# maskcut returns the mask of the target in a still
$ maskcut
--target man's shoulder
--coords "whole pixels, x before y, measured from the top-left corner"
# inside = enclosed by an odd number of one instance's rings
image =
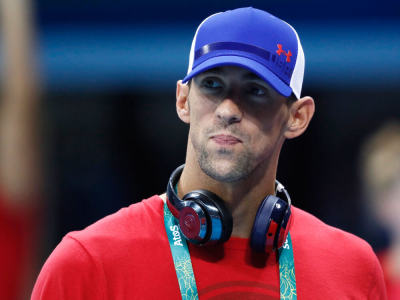
[[[155,241],[159,241],[165,239],[165,231],[161,230],[163,226],[163,221],[162,212],[163,202],[161,198],[156,195],[150,198],[121,209],[117,212],[103,218],[82,230],[68,233],[56,247],[46,262],[47,268],[62,269],[62,267],[75,269],[88,267],[97,269],[112,268],[116,261],[125,257],[129,257],[133,260],[139,257],[142,252],[147,248],[154,248]]]
[[[295,207],[293,209],[293,221],[291,229],[291,234],[293,238],[299,244],[303,246],[307,249],[313,249],[316,251],[326,251],[326,253],[343,253],[342,258],[348,257],[350,260],[357,256],[357,261],[362,261],[372,263],[376,263],[376,256],[370,244],[361,238],[351,233],[336,227],[327,224],[312,214]]]
[[[82,230],[68,233],[66,237],[72,238],[82,243],[93,243],[106,240],[117,242],[121,242],[125,240],[144,237],[151,233],[147,229],[150,227],[154,227],[163,222],[162,216],[163,212],[163,200],[158,196],[154,196],[133,204],[127,207],[122,208],[118,211],[103,218]]]
[[[124,277],[136,275],[132,271],[138,266],[141,259],[149,260],[149,255],[159,248],[161,244],[167,244],[164,231],[159,229],[163,227],[163,200],[156,195],[150,198],[122,209],[117,212],[102,219],[82,230],[68,233],[57,246],[47,260],[42,269],[35,286],[32,299],[42,299],[42,295],[46,295],[45,299],[77,299],[76,295],[87,295],[81,299],[103,299],[105,294],[105,288],[112,280],[121,281]]]
[[[328,225],[316,217],[309,213],[297,208],[293,208],[293,221],[290,229],[293,245],[293,250],[296,267],[296,279],[299,283],[299,294],[305,294],[312,290],[330,293],[338,293],[339,290],[342,296],[353,295],[354,300],[364,298],[368,295],[369,299],[386,299],[383,275],[379,262],[372,248],[366,241],[355,235],[338,228]],[[326,278],[326,280],[318,282],[310,280],[311,276],[313,278]],[[344,298],[339,295],[338,298]]]

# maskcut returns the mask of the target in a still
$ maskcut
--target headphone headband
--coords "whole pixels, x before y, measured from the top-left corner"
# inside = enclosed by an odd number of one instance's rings
[[[288,192],[282,183],[280,183],[276,178],[275,181],[276,188],[275,192],[276,194],[278,193],[282,193],[284,194],[286,199],[289,206],[290,208],[291,206],[291,200],[290,196]]]
[[[176,212],[178,212],[183,208],[183,204],[182,202],[175,191],[175,187],[180,177],[185,165],[184,164],[175,169],[171,175],[167,185],[167,204],[170,203],[174,207],[171,211],[170,205],[169,207],[172,214],[177,218],[179,213]]]

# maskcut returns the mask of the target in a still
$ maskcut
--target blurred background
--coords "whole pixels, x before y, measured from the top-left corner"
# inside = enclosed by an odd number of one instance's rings
[[[125,206],[164,191],[170,174],[175,167],[184,162],[188,127],[177,119],[175,108],[175,83],[185,75],[192,38],[199,23],[212,13],[238,7],[251,6],[265,10],[280,17],[295,27],[303,44],[306,60],[305,77],[302,94],[315,97],[316,113],[307,132],[302,137],[287,142],[280,159],[278,178],[288,189],[295,205],[314,214],[327,223],[356,234],[368,240],[378,252],[389,243],[388,235],[367,209],[365,192],[360,174],[360,153],[367,138],[389,120],[400,121],[400,2],[396,0],[370,1],[319,1],[313,0],[213,1],[191,2],[187,1],[61,0],[13,1],[23,4],[13,5],[11,0],[0,0],[2,4],[2,35],[0,41],[0,60],[2,89],[0,130],[0,158],[0,172],[5,174],[0,182],[5,212],[12,211],[11,216],[19,218],[19,227],[10,226],[9,235],[29,236],[23,241],[18,241],[21,255],[32,255],[32,275],[26,281],[27,291],[44,260],[67,232],[82,229],[96,220]],[[19,108],[10,109],[6,104],[16,97],[22,99]],[[21,131],[15,131],[21,124],[25,126]],[[13,179],[6,178],[11,172]]]

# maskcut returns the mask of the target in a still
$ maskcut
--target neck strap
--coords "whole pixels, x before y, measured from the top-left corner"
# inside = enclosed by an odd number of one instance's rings
[[[170,246],[181,294],[183,300],[192,300],[199,299],[189,251],[186,241],[180,232],[177,219],[173,216],[166,203],[164,203],[164,222]],[[280,299],[291,300],[297,300],[297,295],[295,273],[293,251],[291,239],[289,231],[286,241],[283,246],[278,250],[279,260],[280,288]]]

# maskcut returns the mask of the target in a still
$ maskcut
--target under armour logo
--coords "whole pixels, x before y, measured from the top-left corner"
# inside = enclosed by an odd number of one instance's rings
[[[286,51],[282,49],[282,45],[281,44],[277,44],[278,50],[276,52],[279,56],[283,53],[286,57],[286,62],[290,62],[290,58],[292,55],[291,51],[289,49],[287,53]]]

